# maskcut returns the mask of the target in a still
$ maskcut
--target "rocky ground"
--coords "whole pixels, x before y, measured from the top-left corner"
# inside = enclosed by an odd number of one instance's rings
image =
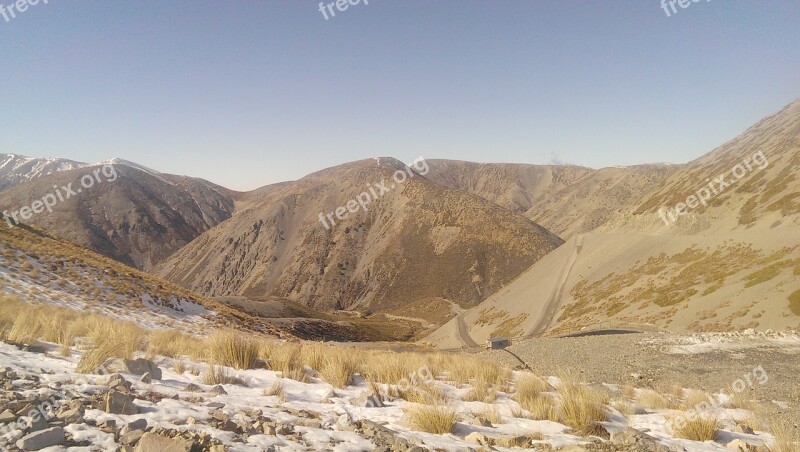
[[[746,384],[747,397],[758,404],[761,417],[768,421],[774,418],[797,424],[800,420],[800,386],[797,377],[800,372],[800,337],[795,333],[746,331],[731,333],[703,333],[680,335],[656,334],[616,334],[563,338],[537,338],[514,344],[505,351],[489,351],[482,354],[509,366],[522,366],[519,358],[536,373],[546,375],[568,373],[588,383],[626,385],[642,388],[651,388],[667,393],[675,386],[694,388],[713,393],[724,392],[731,395],[733,386],[737,380],[745,381],[745,376],[751,374],[752,385]],[[753,370],[760,367],[767,377],[762,385],[752,375]]]

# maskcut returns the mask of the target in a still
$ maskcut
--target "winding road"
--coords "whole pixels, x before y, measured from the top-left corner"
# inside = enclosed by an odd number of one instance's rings
[[[566,284],[571,273],[576,263],[584,243],[584,235],[577,235],[575,242],[575,246],[572,253],[563,268],[558,282],[546,304],[544,312],[535,326],[529,332],[527,336],[538,336],[544,334],[552,323],[561,305],[561,301]]]

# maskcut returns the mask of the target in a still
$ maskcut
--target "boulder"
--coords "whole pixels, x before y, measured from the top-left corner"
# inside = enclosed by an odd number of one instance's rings
[[[38,431],[27,435],[16,442],[17,447],[25,451],[37,451],[49,447],[61,445],[66,441],[64,429],[60,427],[54,427]]]
[[[144,375],[145,373],[149,373],[152,379],[161,380],[162,376],[162,371],[155,363],[146,359],[140,358],[133,360],[123,360],[125,366],[128,371],[129,372],[136,375]]]

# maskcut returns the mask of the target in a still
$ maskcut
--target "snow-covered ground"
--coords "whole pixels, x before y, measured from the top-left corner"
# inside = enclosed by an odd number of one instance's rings
[[[386,407],[368,407],[356,402],[367,389],[367,384],[358,377],[355,385],[339,390],[315,377],[307,384],[284,378],[277,372],[262,369],[243,371],[228,369],[229,374],[242,380],[246,385],[223,384],[224,394],[209,393],[212,387],[202,384],[207,365],[182,359],[187,370],[179,374],[175,372],[173,358],[155,357],[154,361],[163,373],[161,380],[144,383],[139,375],[123,372],[122,376],[133,384],[131,392],[139,414],[112,414],[100,409],[87,408],[82,421],[64,427],[74,443],[51,447],[45,450],[104,451],[119,448],[118,430],[137,419],[146,419],[148,429],[159,428],[181,432],[203,433],[218,441],[231,451],[292,450],[370,451],[377,446],[354,427],[362,419],[384,425],[400,437],[426,450],[468,451],[481,448],[465,438],[475,431],[491,438],[504,438],[541,433],[542,441],[533,441],[533,446],[546,443],[556,448],[586,443],[591,440],[571,435],[567,426],[552,422],[513,418],[511,411],[520,407],[509,394],[500,392],[495,403],[467,402],[462,400],[470,388],[456,386],[437,379],[433,384],[448,395],[452,405],[462,417],[453,434],[437,435],[414,431],[405,422],[404,409],[414,405],[401,399],[386,401]],[[6,386],[5,399],[12,390],[22,399],[46,400],[56,393],[73,393],[80,398],[108,392],[108,375],[82,375],[74,372],[82,353],[76,350],[70,358],[59,357],[55,344],[44,344],[45,354],[21,350],[10,344],[0,343],[0,371],[16,376]],[[772,439],[762,431],[752,435],[733,432],[734,420],[747,419],[749,412],[720,408],[715,410],[725,425],[718,442],[699,443],[672,437],[667,427],[667,419],[682,413],[671,410],[655,410],[627,417],[614,410],[603,426],[610,432],[632,427],[653,437],[674,450],[701,451],[723,451],[728,442],[738,439],[757,445]],[[499,411],[503,421],[490,426],[475,425],[473,413],[483,412],[492,407]],[[279,380],[284,384],[285,397],[267,396],[262,392]],[[0,441],[2,450],[24,435],[19,431],[12,431],[9,438]],[[249,431],[220,427],[220,417],[246,427]],[[266,427],[251,428],[266,420],[279,427],[276,432],[266,432]],[[108,421],[115,421],[115,430],[102,426]],[[187,390],[190,383],[200,389]],[[500,451],[515,449],[495,446]],[[0,426],[0,434],[7,432],[4,426]],[[550,377],[549,381],[558,384],[558,379]],[[0,399],[0,413],[4,409]]]

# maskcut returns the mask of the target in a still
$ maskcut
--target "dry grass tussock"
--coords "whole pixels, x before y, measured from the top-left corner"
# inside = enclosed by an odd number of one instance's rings
[[[260,349],[260,345],[258,341],[252,337],[236,331],[228,330],[221,330],[213,333],[204,341],[208,351],[208,360],[213,363],[242,370],[251,369],[257,367]]]
[[[609,402],[608,395],[604,393],[579,384],[563,380],[557,389],[559,400],[558,410],[561,420],[564,424],[573,428],[585,436],[593,435],[597,431],[598,423],[606,419],[606,406]]]
[[[231,374],[225,367],[213,365],[209,365],[206,372],[203,376],[203,383],[207,385],[222,385],[229,384],[243,386],[248,386],[245,382],[236,376]]]
[[[503,419],[498,407],[494,405],[491,405],[485,409],[479,411],[473,412],[473,415],[482,417],[488,420],[493,424],[503,424]]]
[[[285,402],[287,398],[285,390],[283,381],[279,379],[274,382],[271,387],[263,389],[263,396],[273,396],[278,397],[279,401]]]
[[[436,405],[431,406],[427,405],[421,405],[408,409],[405,413],[411,428],[418,431],[436,434],[449,434],[454,432],[456,422],[458,418],[455,410],[449,407]]]
[[[774,438],[774,442],[770,446],[770,451],[775,452],[800,452],[800,428],[799,428],[788,421],[775,420],[769,423],[768,427]]]
[[[666,409],[672,408],[674,404],[665,396],[651,389],[641,389],[637,398],[637,402],[641,407],[653,410]]]
[[[684,417],[673,419],[673,432],[677,437],[702,442],[716,440],[720,426],[718,418],[714,416],[708,416],[698,415],[688,418]]]

